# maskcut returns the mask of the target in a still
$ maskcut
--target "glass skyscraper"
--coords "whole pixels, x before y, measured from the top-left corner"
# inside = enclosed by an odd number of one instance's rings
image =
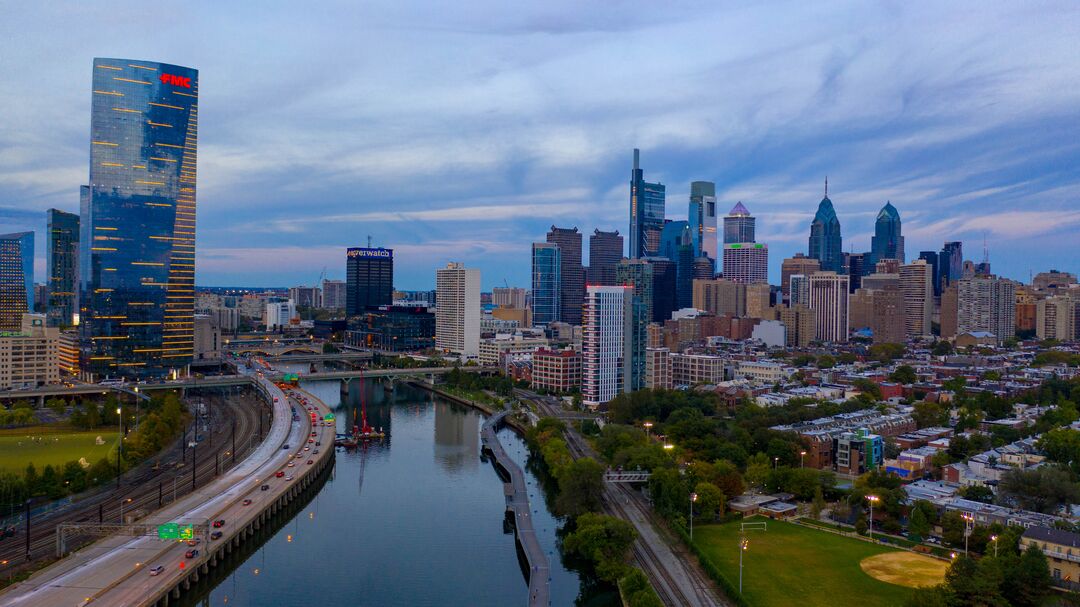
[[[69,213],[50,208],[47,212],[48,238],[47,252],[48,286],[47,322],[50,327],[72,326],[75,310],[80,218],[78,214]]]
[[[959,280],[963,277],[963,263],[962,242],[958,241],[945,242],[942,250],[939,255],[939,266],[938,270],[941,287],[947,286]]]
[[[717,225],[715,186],[714,182],[700,181],[693,181],[691,185],[691,189],[688,214],[696,256],[707,256],[714,260],[718,258]]]
[[[393,303],[393,250],[382,248],[357,248],[347,248],[346,281],[346,316],[358,315]]]
[[[896,259],[902,264],[906,263],[904,247],[904,239],[901,233],[901,222],[897,209],[888,201],[885,206],[880,210],[875,223],[875,233],[872,238],[871,249],[871,265],[875,265],[879,261],[886,259]]]
[[[808,257],[819,260],[822,271],[830,271],[842,273],[842,246],[841,227],[831,201],[827,195],[827,180],[825,196],[821,201],[816,214],[811,224],[809,243]]]
[[[34,307],[34,280],[33,276],[34,232],[20,232],[0,235],[0,331],[21,332],[23,314],[32,311]]]
[[[724,219],[723,223],[724,229],[724,244],[747,243],[752,243],[756,242],[755,226],[756,220],[750,213],[746,207],[740,201],[735,205]]]
[[[559,320],[574,325],[580,325],[582,318],[582,307],[585,287],[584,272],[582,264],[582,235],[577,228],[559,228],[553,225],[546,237],[547,242],[558,245],[561,265],[559,277],[560,301],[561,310]]]
[[[618,231],[606,232],[596,229],[589,239],[589,257],[588,278],[587,282],[591,285],[614,285],[616,268],[622,258],[623,250],[623,238]]]
[[[81,369],[95,378],[105,376],[158,377],[183,370],[192,361],[194,338],[194,302],[198,73],[196,69],[146,61],[97,58],[93,62],[89,185],[82,197],[79,262]]]
[[[630,242],[629,257],[634,259],[644,257],[655,256],[659,253],[661,232],[664,225],[666,197],[666,189],[663,184],[644,182],[643,171],[640,167],[640,151],[635,148],[633,167],[630,186]]]
[[[562,264],[559,245],[552,243],[532,243],[532,294],[533,324],[538,326],[561,320],[560,273]]]

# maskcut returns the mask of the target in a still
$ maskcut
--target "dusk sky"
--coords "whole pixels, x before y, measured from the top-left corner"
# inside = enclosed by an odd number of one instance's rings
[[[965,257],[981,261],[984,237],[994,272],[1027,281],[1031,270],[1080,270],[1080,2],[864,3],[548,2],[214,2],[6,3],[0,23],[0,232],[35,230],[38,255],[35,280],[45,280],[45,209],[78,210],[78,189],[88,178],[92,58],[119,57],[179,64],[200,70],[197,285],[286,286],[314,283],[325,266],[330,278],[344,278],[345,248],[372,242],[396,250],[395,283],[399,289],[434,288],[434,270],[452,259],[482,270],[483,286],[529,286],[530,248],[554,224],[591,233],[594,227],[628,233],[628,190],[633,148],[640,148],[646,179],[667,184],[667,218],[685,220],[691,180],[715,180],[721,213],[741,200],[758,219],[758,241],[770,244],[770,279],[778,284],[780,261],[805,247],[826,174],[848,251],[868,251],[875,213],[889,199],[901,214],[909,259],[948,240],[964,240]]]

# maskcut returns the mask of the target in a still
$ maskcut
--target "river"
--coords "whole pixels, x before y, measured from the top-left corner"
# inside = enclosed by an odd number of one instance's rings
[[[354,451],[338,450],[334,473],[315,498],[231,572],[203,586],[185,604],[251,607],[296,605],[345,606],[437,606],[514,607],[526,605],[527,584],[523,576],[512,531],[504,527],[503,486],[491,465],[480,459],[480,426],[484,417],[480,412],[401,383],[390,394],[374,381],[364,386],[370,424],[386,431],[386,439]],[[566,565],[557,548],[558,519],[551,514],[537,471],[527,466],[528,452],[523,440],[506,428],[499,435],[508,452],[527,472],[537,531],[552,563],[552,605],[601,607],[616,604],[612,590]],[[359,412],[360,387],[354,379],[348,397],[341,396],[339,381],[306,382],[301,386],[335,408],[339,433],[352,426],[353,410]]]

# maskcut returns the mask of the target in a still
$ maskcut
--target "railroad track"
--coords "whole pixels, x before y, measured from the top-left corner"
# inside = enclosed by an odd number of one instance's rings
[[[639,538],[634,543],[632,549],[635,559],[644,570],[651,580],[661,580],[660,584],[653,584],[654,589],[663,603],[670,607],[682,607],[692,604],[679,587],[679,585],[647,542]],[[628,511],[619,501],[619,496],[610,497],[608,491],[605,490],[606,504],[610,512],[626,520],[631,520]],[[622,493],[617,489],[614,493]]]
[[[100,511],[102,521],[119,521],[122,502],[124,512],[152,511],[159,507],[159,486],[154,481],[176,480],[175,500],[191,492],[191,472],[190,463],[181,468],[146,469],[121,477],[121,488],[92,495],[67,510],[31,520],[30,559],[26,555],[26,537],[20,525],[17,534],[0,542],[0,559],[8,562],[12,568],[55,555],[55,527],[62,523],[97,522]],[[216,423],[208,436],[217,448],[196,449],[195,482],[197,487],[205,485],[233,465],[233,456],[220,457],[232,449],[232,419],[236,422],[236,449],[235,460],[238,464],[255,445],[250,438],[257,434],[259,409],[250,405],[261,402],[254,395],[245,394],[229,399],[218,396],[207,397],[202,400],[215,400],[214,409],[230,411],[222,423]],[[160,460],[179,460],[184,455],[180,439],[160,456]],[[162,504],[173,502],[174,494],[171,485],[167,489],[162,486]],[[195,429],[199,423],[197,419],[192,425]],[[264,424],[264,430],[268,430],[270,424]]]

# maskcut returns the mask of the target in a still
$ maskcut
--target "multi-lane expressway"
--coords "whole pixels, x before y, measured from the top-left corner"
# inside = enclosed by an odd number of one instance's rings
[[[214,482],[137,522],[140,530],[171,522],[197,525],[200,543],[193,547],[179,541],[163,541],[154,536],[115,534],[71,555],[0,594],[0,607],[51,605],[89,605],[144,606],[168,603],[236,546],[319,475],[333,460],[334,427],[321,422],[312,427],[311,414],[319,421],[330,409],[309,395],[293,392],[287,394],[267,379],[256,378],[258,387],[273,405],[273,424],[265,441],[241,463]],[[221,531],[219,539],[210,539],[210,532]],[[151,575],[152,568],[164,567],[160,574]],[[213,521],[225,521],[219,528],[212,527]],[[198,555],[186,556],[191,549],[198,550]],[[296,408],[298,419],[294,422],[292,408]],[[307,407],[299,399],[308,399]]]

